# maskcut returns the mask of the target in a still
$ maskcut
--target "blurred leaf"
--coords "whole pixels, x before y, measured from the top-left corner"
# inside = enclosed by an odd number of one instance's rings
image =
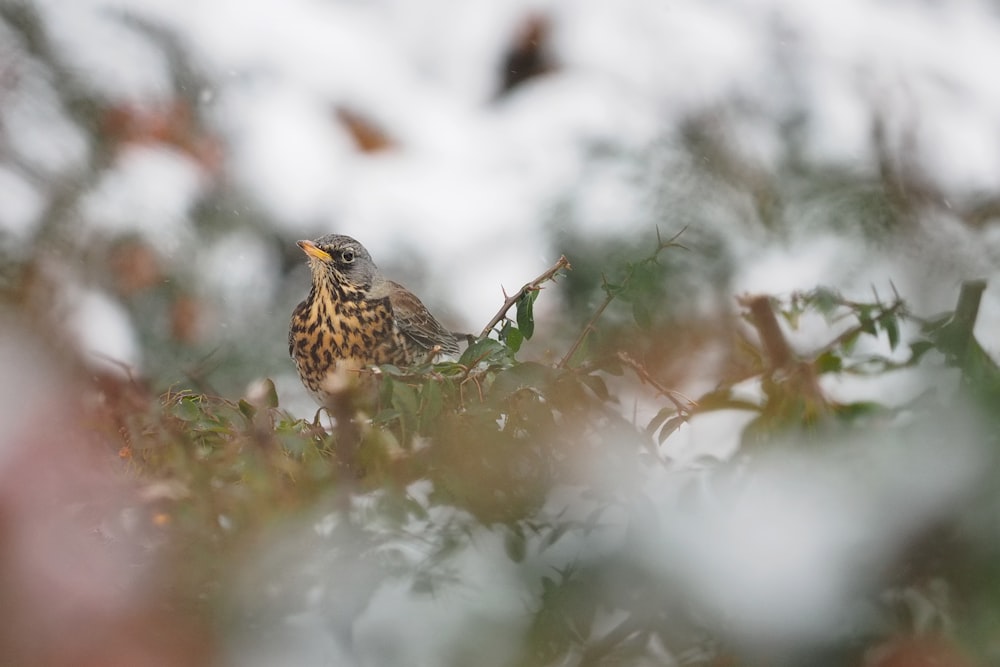
[[[835,414],[842,419],[848,421],[879,415],[886,414],[887,410],[886,406],[873,401],[861,401],[844,404],[835,405]]]
[[[247,419],[252,420],[256,414],[257,410],[254,406],[244,399],[240,399],[238,404],[240,412],[244,415]]]
[[[660,409],[648,423],[645,429],[645,433],[650,436],[651,436],[672,416],[676,415],[677,411],[675,407],[671,406]]]
[[[185,395],[180,397],[174,404],[172,411],[175,417],[187,422],[193,422],[202,418],[202,412],[200,406],[200,398],[192,395]]]
[[[895,350],[899,344],[900,340],[899,324],[895,316],[887,316],[882,321],[882,326],[886,333],[887,334],[891,350]]]
[[[689,420],[685,415],[677,415],[667,420],[660,431],[658,437],[658,441],[661,446],[670,435],[671,435],[685,423]]]
[[[601,402],[608,402],[613,400],[608,389],[606,384],[602,378],[593,374],[586,374],[581,376],[581,380],[595,395]]]
[[[875,321],[871,315],[872,308],[867,306],[858,306],[856,313],[858,318],[860,331],[873,336],[877,336],[877,329]]]
[[[652,328],[653,320],[653,312],[650,303],[644,299],[635,299],[632,304],[632,314],[635,322],[641,329],[648,330]]]
[[[265,407],[270,408],[279,408],[279,400],[277,391],[275,386],[273,380],[269,378],[265,378],[263,383],[264,389]]]
[[[431,427],[435,420],[441,412],[443,407],[443,401],[440,384],[434,380],[429,380],[424,383],[420,396],[421,404],[420,414],[421,418],[421,431],[425,432]]]
[[[731,409],[757,411],[761,409],[759,405],[742,399],[737,399],[732,396],[731,388],[723,387],[703,395],[697,399],[697,412],[705,412],[717,410]]]
[[[526,553],[526,540],[522,530],[517,526],[512,526],[506,531],[504,540],[505,550],[509,558],[518,564],[524,560]]]
[[[507,399],[516,392],[524,388],[528,388],[545,393],[552,371],[548,366],[534,362],[523,362],[498,372],[494,380],[490,394],[490,399],[494,404]]]
[[[819,374],[832,373],[837,373],[843,371],[843,361],[842,357],[831,350],[822,353],[814,362],[814,367]]]
[[[824,287],[816,288],[812,293],[811,300],[813,305],[820,313],[829,318],[835,312],[841,301],[840,296],[834,291]]]
[[[395,382],[392,397],[392,405],[404,415],[414,415],[417,413],[419,402],[417,391],[411,386],[403,382]]]

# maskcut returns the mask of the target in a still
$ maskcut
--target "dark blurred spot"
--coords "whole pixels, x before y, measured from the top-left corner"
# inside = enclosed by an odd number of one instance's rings
[[[549,54],[549,47],[551,31],[551,23],[548,18],[540,15],[531,15],[522,23],[513,43],[509,49],[504,59],[500,94],[503,95],[525,81],[553,70],[555,66]]]

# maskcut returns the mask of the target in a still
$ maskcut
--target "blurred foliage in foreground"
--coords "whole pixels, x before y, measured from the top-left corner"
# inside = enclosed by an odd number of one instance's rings
[[[900,297],[855,302],[824,288],[782,299],[759,296],[742,298],[740,316],[704,345],[727,345],[730,364],[711,390],[691,400],[664,386],[654,340],[672,333],[650,328],[640,307],[631,326],[613,323],[620,336],[599,335],[604,307],[623,297],[640,304],[641,278],[672,239],[603,284],[606,299],[558,362],[519,361],[535,330],[533,307],[541,284],[567,268],[562,263],[507,301],[511,316],[500,318],[454,362],[377,370],[378,398],[370,417],[353,428],[293,418],[282,410],[272,384],[240,402],[183,391],[152,398],[131,381],[99,376],[100,400],[86,401],[60,425],[41,420],[20,439],[45,443],[3,473],[40,494],[27,510],[9,502],[1,528],[8,545],[22,533],[47,535],[54,515],[76,527],[70,535],[82,555],[55,567],[92,568],[69,590],[33,583],[32,573],[44,579],[50,550],[69,548],[57,539],[28,541],[40,558],[7,557],[0,573],[5,620],[21,617],[0,639],[8,664],[126,664],[164,656],[189,664],[242,660],[259,646],[277,657],[246,659],[252,664],[324,662],[289,636],[289,624],[309,616],[347,660],[354,660],[354,626],[383,586],[391,583],[430,605],[457,590],[490,598],[512,582],[466,581],[460,563],[471,551],[487,562],[501,561],[518,583],[521,607],[495,656],[478,655],[497,627],[461,617],[439,631],[448,647],[436,664],[596,665],[879,664],[974,664],[997,659],[994,640],[1000,619],[1000,542],[991,528],[998,501],[995,482],[1000,371],[971,335],[984,283],[965,283],[955,312],[928,319],[911,314]],[[824,461],[857,458],[863,485],[881,483],[865,449],[896,448],[889,466],[907,470],[906,456],[925,456],[917,442],[927,438],[957,458],[970,456],[961,441],[972,440],[977,472],[945,501],[924,502],[927,479],[913,478],[904,499],[924,509],[898,526],[858,526],[864,544],[880,545],[879,554],[854,554],[859,563],[875,560],[841,595],[848,622],[822,621],[819,630],[749,637],[746,619],[715,597],[691,590],[671,570],[682,558],[657,531],[722,488],[748,489],[761,482],[757,462],[810,453],[824,457],[799,470],[805,488],[822,483]],[[744,413],[737,454],[679,465],[669,455],[672,436],[712,414]],[[904,400],[833,400],[826,380],[856,376],[877,380],[923,367],[936,379]],[[806,353],[794,352],[788,337],[808,319],[824,323],[828,341]],[[32,594],[58,598],[55,609],[84,610],[102,640],[59,624],[78,617],[29,600]],[[75,484],[31,482],[45,466],[55,480],[67,464]],[[809,534],[782,536],[780,548],[796,554]],[[131,629],[127,640],[104,628],[104,624]],[[950,375],[958,380],[951,389],[936,380]],[[16,522],[25,515],[36,520],[27,530]],[[104,482],[84,485],[97,469]],[[652,417],[636,419],[640,403]],[[39,639],[64,630],[58,642]],[[766,592],[755,604],[771,605]]]

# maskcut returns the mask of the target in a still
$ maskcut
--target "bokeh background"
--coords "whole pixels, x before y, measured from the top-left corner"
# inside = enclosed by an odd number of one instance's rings
[[[153,394],[184,389],[235,399],[259,390],[262,378],[273,378],[283,407],[303,418],[316,412],[287,359],[287,317],[308,289],[309,274],[295,240],[335,232],[359,238],[386,274],[412,288],[451,329],[478,333],[509,294],[566,255],[575,270],[545,289],[537,304],[537,341],[524,353],[540,360],[557,360],[601,300],[601,277],[683,228],[685,250],[663,255],[657,323],[686,322],[680,346],[737,312],[737,294],[784,294],[825,284],[859,300],[898,292],[917,313],[953,308],[961,280],[996,278],[1000,255],[1000,7],[994,0],[932,1],[660,0],[372,0],[0,0],[0,287],[2,291],[0,413],[0,473],[16,481],[32,443],[80,437],[71,411],[56,407],[87,392],[66,379],[67,368],[116,386],[124,377]],[[359,664],[506,664],[502,648],[489,660],[427,627],[456,625],[455,616],[405,608],[390,588],[352,635],[357,642],[410,612],[425,619],[390,651],[370,638]],[[313,618],[299,617],[292,636],[267,656],[250,625],[237,624],[229,664],[280,664],[285,650],[300,650],[298,664],[351,664],[342,640],[317,639]],[[685,460],[733,448],[735,428],[728,422],[679,432],[677,452]],[[517,592],[504,593],[516,574],[507,571],[489,599],[470,605],[478,622],[516,632]],[[1000,292],[989,284],[974,332],[988,353],[1000,352]],[[841,389],[891,402],[941,380],[901,381]],[[715,379],[690,364],[667,380],[688,393],[708,389]],[[471,579],[499,576],[485,546],[461,566]],[[947,498],[979,459],[961,458],[935,498]],[[199,640],[171,615],[162,626],[186,638],[175,650],[199,655]],[[322,549],[305,546],[307,569],[329,567]],[[850,522],[881,502],[873,496],[837,519]],[[805,526],[824,513],[823,493],[799,518]],[[791,602],[762,633],[804,613]],[[78,595],[108,612],[117,602],[87,590]],[[23,557],[59,550],[38,537]],[[840,480],[831,482],[829,499],[847,497]],[[719,358],[699,347],[699,362],[711,367]],[[291,541],[316,538],[304,527]],[[70,577],[74,591],[87,579]]]
[[[240,393],[253,378],[272,375],[288,398],[299,390],[284,351],[287,314],[307,290],[308,278],[294,240],[336,231],[359,237],[387,273],[413,286],[455,330],[479,331],[502,301],[502,288],[512,291],[568,252],[584,274],[569,304],[587,303],[590,263],[609,264],[626,247],[690,226],[685,242],[695,250],[671,277],[669,305],[698,312],[731,306],[732,294],[759,290],[782,293],[823,283],[865,293],[895,284],[906,297],[933,309],[950,304],[959,278],[988,275],[998,260],[997,186],[1000,181],[1000,44],[994,3],[846,2],[828,7],[789,2],[375,2],[175,2],[81,0],[3,4],[1,223],[5,281],[16,284],[29,272],[52,288],[51,299],[86,354],[126,363],[158,385],[196,380],[224,394]],[[997,331],[993,291],[988,291],[982,331]],[[559,309],[555,295],[539,308]]]

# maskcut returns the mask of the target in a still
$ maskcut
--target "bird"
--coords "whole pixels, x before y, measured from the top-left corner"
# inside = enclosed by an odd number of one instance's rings
[[[387,364],[403,367],[443,354],[459,354],[458,338],[441,324],[415,295],[402,285],[385,278],[364,246],[352,237],[329,233],[313,241],[301,240],[296,243],[306,255],[311,271],[311,288],[307,298],[293,310],[288,337],[289,353],[307,390],[320,405],[328,407],[354,385],[360,369]]]

